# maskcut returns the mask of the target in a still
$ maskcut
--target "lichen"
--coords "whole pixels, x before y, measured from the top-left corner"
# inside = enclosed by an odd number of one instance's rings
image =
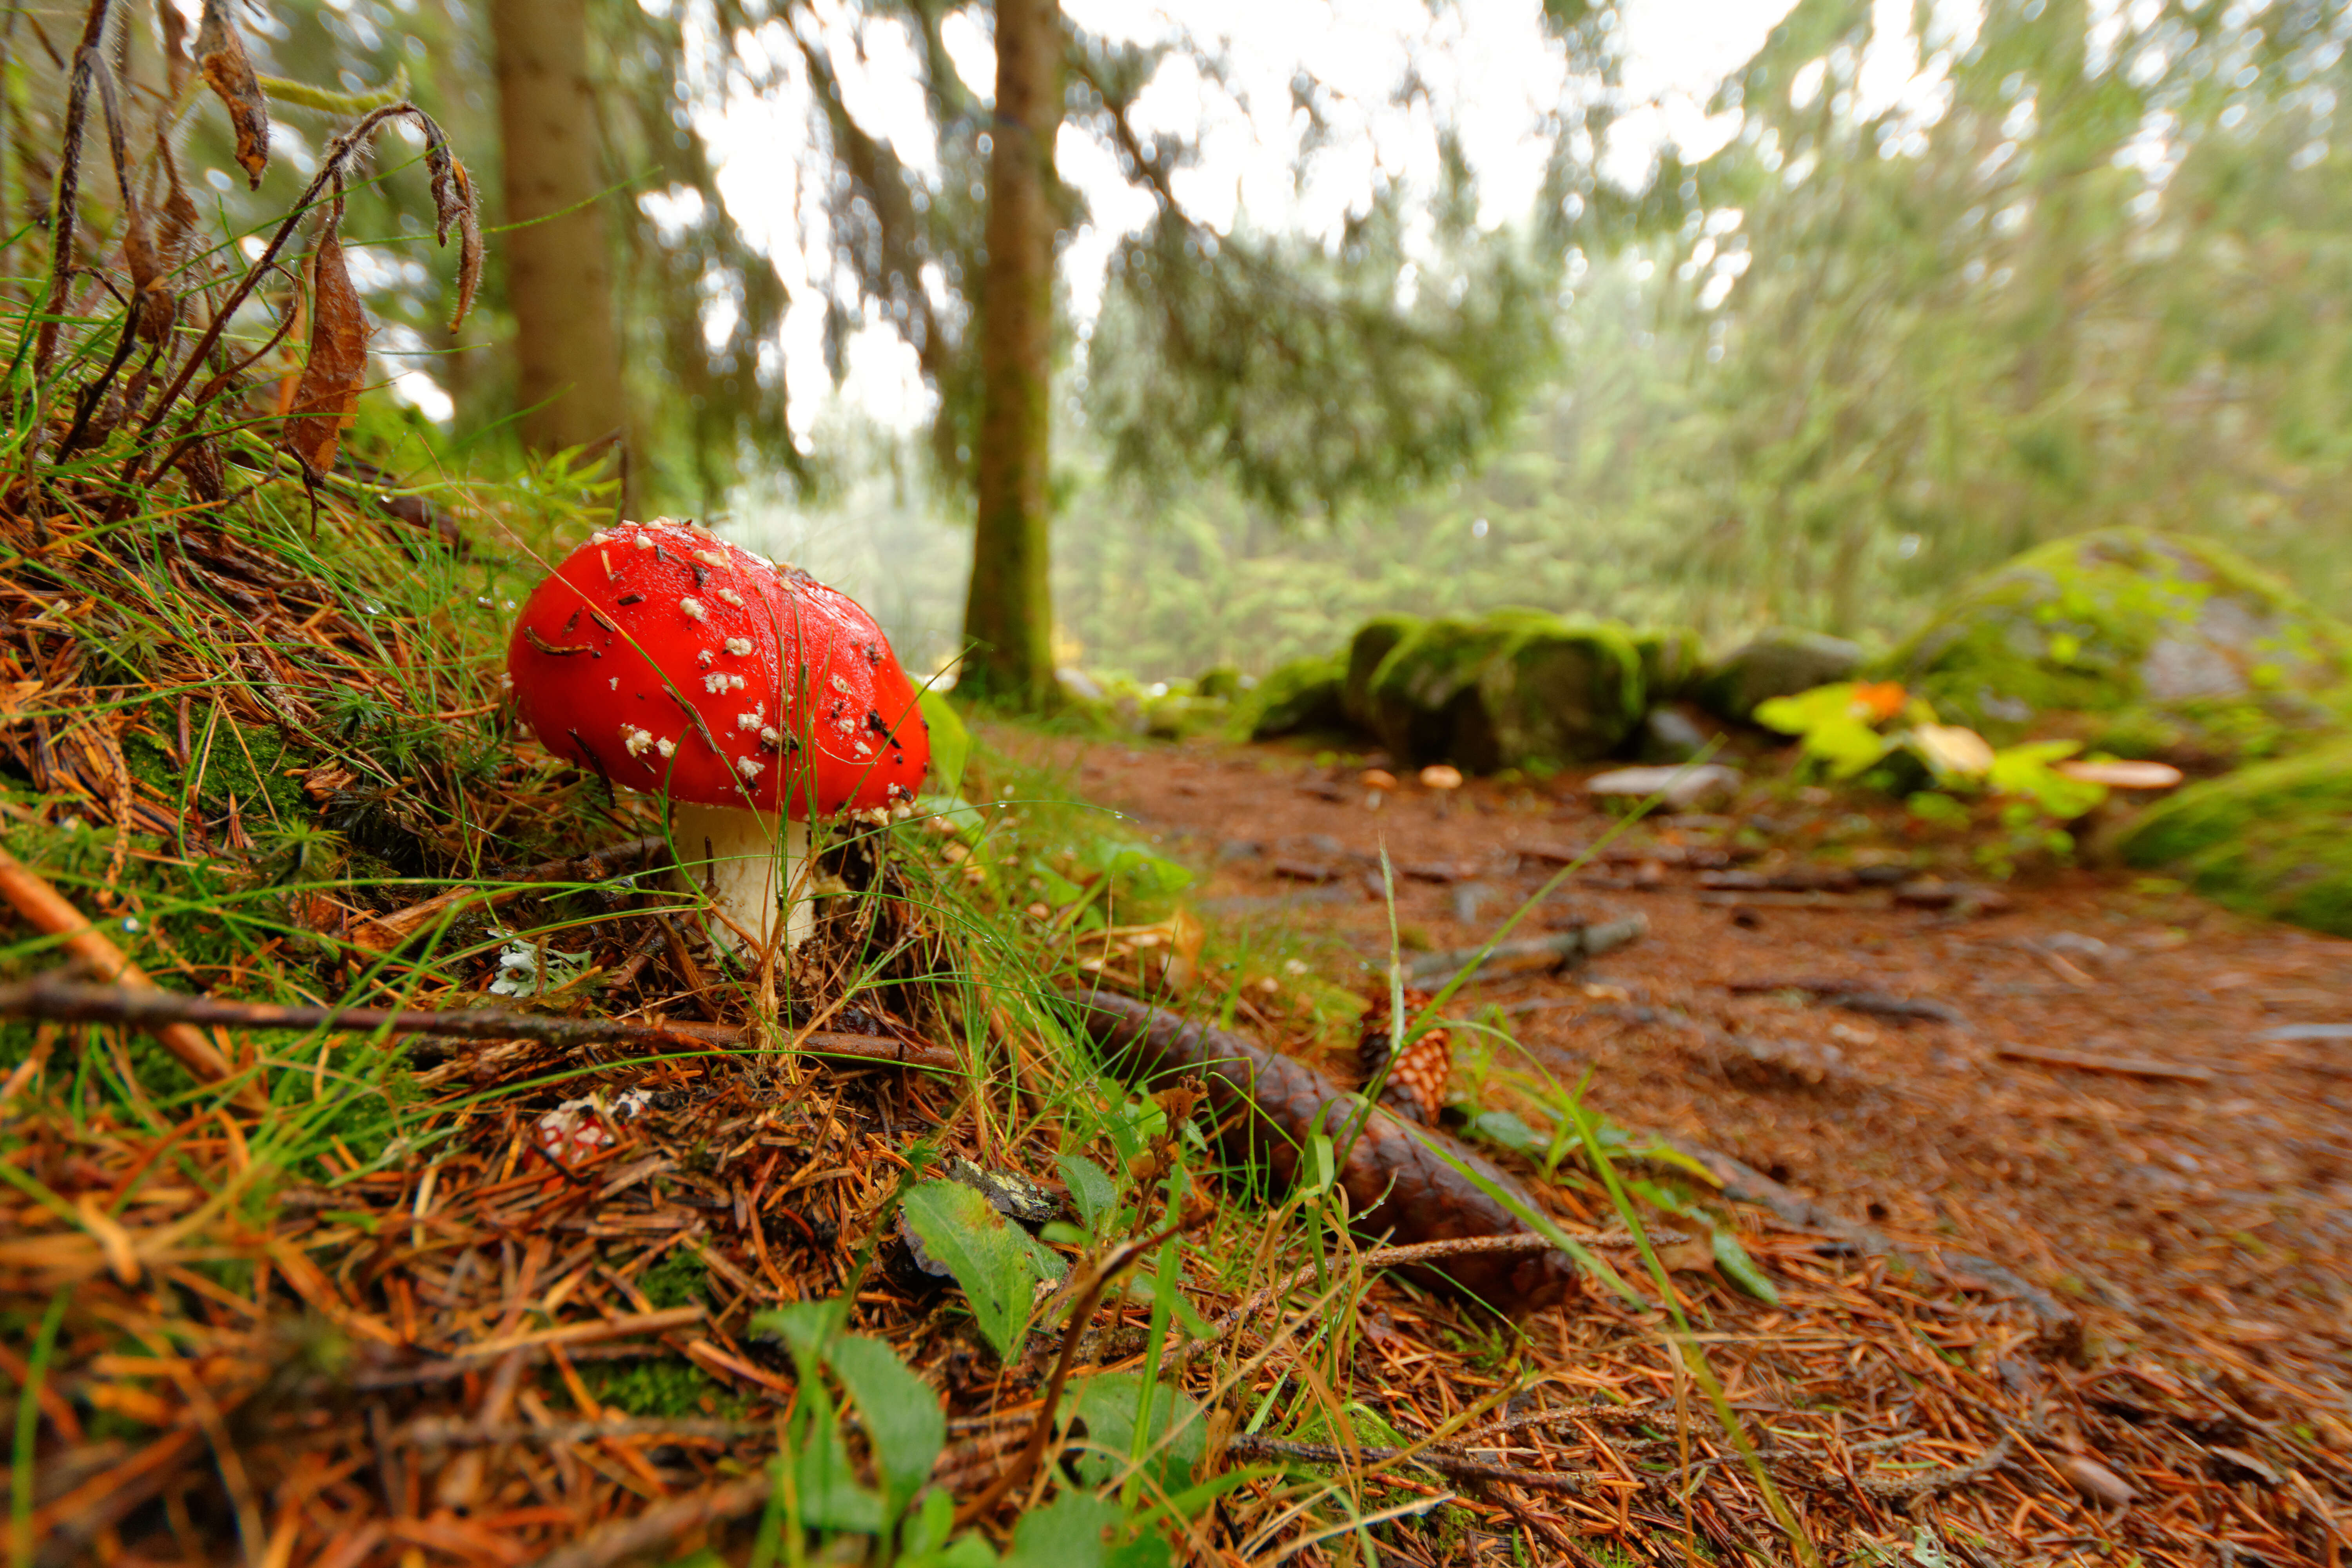
[[[2340,741],[2316,750],[2190,785],[2147,811],[2118,836],[2114,847],[2131,865],[2170,869],[2206,895],[2229,907],[2340,935],[2352,936],[2352,742]]]

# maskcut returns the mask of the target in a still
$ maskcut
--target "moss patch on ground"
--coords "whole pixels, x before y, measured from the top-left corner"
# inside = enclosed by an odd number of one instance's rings
[[[2352,740],[2189,786],[2149,810],[2120,834],[2115,847],[2132,865],[2172,869],[2206,895],[2234,909],[2352,937]]]

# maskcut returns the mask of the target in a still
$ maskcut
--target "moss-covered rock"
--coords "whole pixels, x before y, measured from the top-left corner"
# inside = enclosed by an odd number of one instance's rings
[[[1378,665],[1370,681],[1369,699],[1372,731],[1395,758],[1413,765],[1445,760],[1471,772],[1491,772],[1502,766],[1502,753],[1480,695],[1480,681],[1488,665],[1520,631],[1515,624],[1445,618],[1426,622],[1409,631]]]
[[[1696,682],[1691,694],[1708,711],[1734,721],[1746,721],[1759,704],[1775,697],[1789,696],[1822,685],[1851,679],[1863,664],[1861,647],[1845,639],[1790,628],[1772,628],[1762,633],[1708,668]]]
[[[1237,665],[1224,664],[1213,667],[1200,674],[1192,682],[1193,692],[1199,697],[1229,701],[1240,696],[1245,689],[1243,674]]]
[[[2143,754],[2206,754],[2228,761],[2295,750],[2340,725],[2352,679],[2352,629],[2320,612],[2231,552],[2210,542],[2138,530],[2112,530],[2061,540],[2027,553],[1963,586],[1887,663],[1888,674],[1922,692],[1942,711],[2002,738],[2021,732],[2041,715],[2065,711],[2113,716],[2093,744]]]
[[[1479,679],[1478,694],[1500,765],[1557,764],[1594,760],[1616,753],[1641,722],[1646,704],[1643,661],[1633,637],[1619,626],[1544,618],[1539,621],[1504,624],[1513,634],[1486,664]]]
[[[1421,617],[1402,614],[1384,614],[1369,619],[1351,637],[1345,661],[1342,700],[1345,715],[1350,722],[1369,733],[1376,733],[1378,729],[1370,695],[1373,675],[1393,649],[1424,624]]]
[[[1637,628],[1630,634],[1640,662],[1643,688],[1651,703],[1675,700],[1686,695],[1703,672],[1705,662],[1703,639],[1696,628],[1683,626]]]
[[[2121,833],[2116,847],[2131,865],[2172,869],[2206,895],[2233,908],[2352,937],[2352,742],[2337,741],[2293,758],[2249,766],[2234,773],[2190,785],[2150,809]]]
[[[1571,622],[1536,612],[1506,611],[1475,621],[1446,619],[1425,623],[1399,642],[1375,670],[1369,689],[1374,732],[1397,759],[1414,764],[1444,760],[1472,772],[1585,760],[1611,753],[1638,723],[1643,709],[1640,661],[1630,635],[1620,627]]]
[[[1346,730],[1349,725],[1343,700],[1347,665],[1336,656],[1294,659],[1266,674],[1239,710],[1250,739],[1262,739],[1304,731]]]

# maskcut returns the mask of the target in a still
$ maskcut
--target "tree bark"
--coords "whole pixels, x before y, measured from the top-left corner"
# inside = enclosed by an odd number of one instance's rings
[[[602,441],[613,442],[625,488],[627,410],[622,380],[611,249],[598,197],[604,188],[594,97],[589,76],[586,15],[582,0],[490,0],[489,16],[495,48],[507,218],[513,227],[501,237],[515,334],[521,435],[530,450],[547,453]]]
[[[998,0],[995,9],[996,83],[980,310],[982,407],[975,473],[977,531],[964,626],[969,648],[961,684],[981,695],[1022,707],[1043,706],[1053,691],[1049,480],[1054,265],[1056,216],[1050,181],[1062,104],[1060,71],[1063,43],[1058,0]]]

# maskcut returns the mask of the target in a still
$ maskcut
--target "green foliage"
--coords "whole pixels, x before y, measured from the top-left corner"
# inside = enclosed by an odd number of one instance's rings
[[[914,1186],[903,1198],[906,1222],[929,1252],[948,1267],[963,1290],[980,1329],[1003,1361],[1015,1360],[1026,1329],[1034,1285],[1058,1273],[1056,1261],[1003,1216],[975,1190],[956,1182],[931,1182]]]

